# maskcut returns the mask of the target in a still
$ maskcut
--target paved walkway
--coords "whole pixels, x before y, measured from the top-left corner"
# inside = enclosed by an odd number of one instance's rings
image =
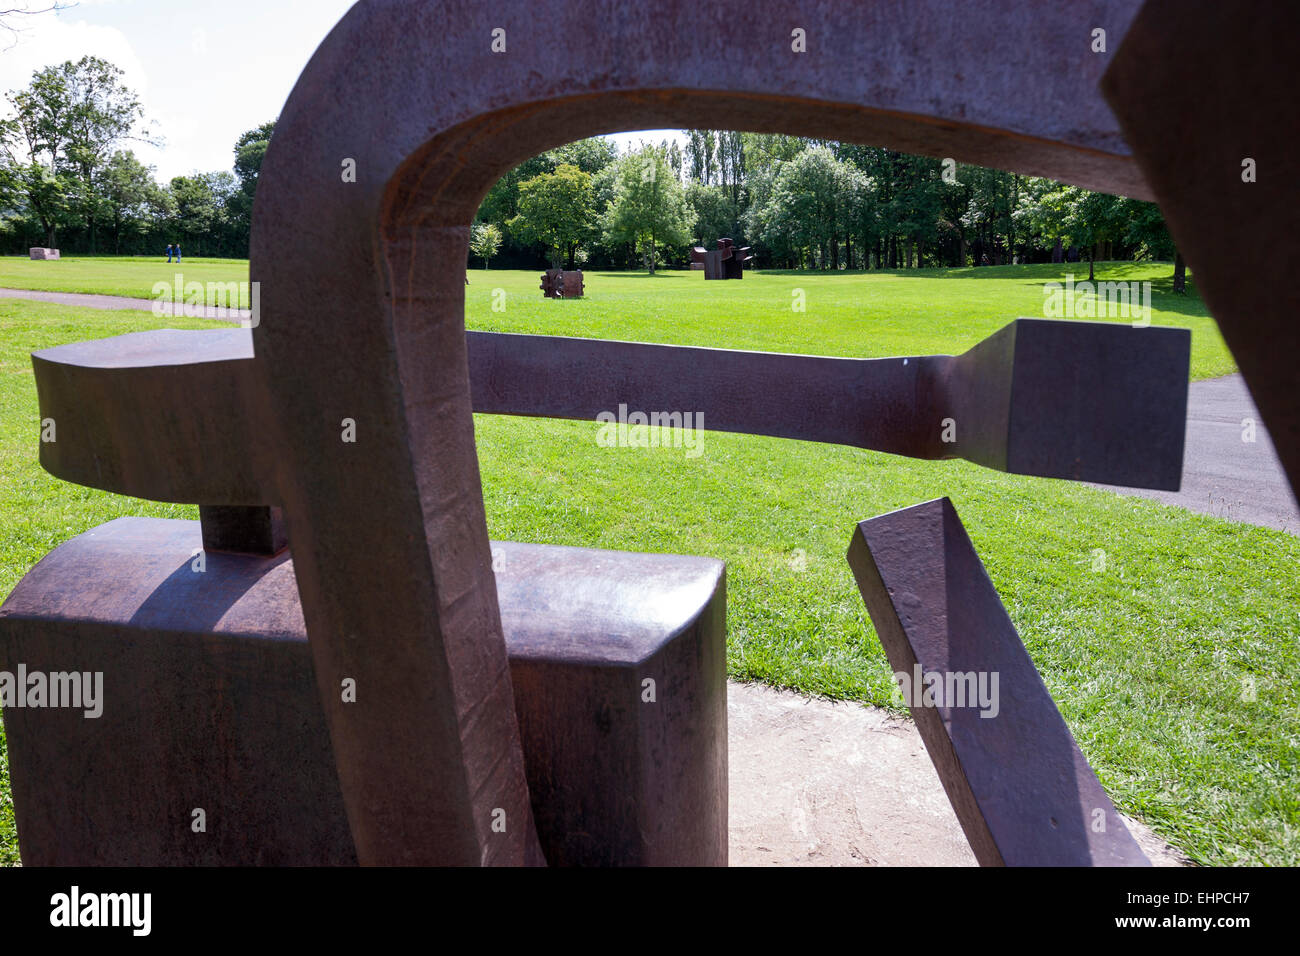
[[[1098,485],[1094,486],[1117,493],[1146,497],[1197,512],[1300,534],[1300,512],[1258,411],[1240,373],[1190,384],[1182,489],[1175,492]],[[1243,421],[1254,422],[1254,442],[1242,440],[1248,430]]]
[[[0,298],[12,298],[32,300],[81,307],[117,310],[139,310],[152,312],[156,300],[106,295],[57,292],[0,288]],[[236,321],[251,318],[251,309],[223,309],[213,306],[205,306],[201,315],[195,314],[191,316]],[[198,307],[182,306],[188,314],[198,312]]]
[[[873,707],[808,698],[759,685],[729,683],[728,698],[730,863],[737,866],[973,866],[977,864],[913,721]],[[1187,866],[1185,857],[1141,823],[1125,817],[1127,827],[1155,866]]]

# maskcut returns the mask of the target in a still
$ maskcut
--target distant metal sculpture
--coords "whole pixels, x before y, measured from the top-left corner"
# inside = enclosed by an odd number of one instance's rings
[[[283,110],[259,177],[249,272],[261,288],[262,317],[252,330],[148,333],[51,349],[34,357],[43,416],[59,421],[58,442],[41,444],[42,464],[55,475],[130,495],[201,504],[199,524],[124,518],[62,545],[31,571],[0,610],[0,663],[104,671],[104,722],[75,721],[65,712],[5,708],[15,805],[23,856],[33,862],[720,863],[726,860],[726,764],[722,573],[718,563],[489,543],[474,442],[473,412],[585,417],[621,404],[707,411],[709,427],[851,444],[932,459],[957,455],[1019,473],[1176,488],[1186,403],[1188,334],[1179,330],[1020,319],[960,356],[835,359],[464,331],[464,287],[445,264],[463,260],[478,200],[504,171],[553,144],[619,128],[687,127],[712,114],[739,128],[875,143],[1151,199],[1151,193],[1097,87],[1106,63],[1085,41],[1099,22],[1122,37],[1137,9],[1125,0],[1052,11],[1052,30],[1024,32],[1045,16],[1033,0],[924,0],[901,21],[884,2],[821,9],[817,57],[791,54],[784,4],[752,0],[746,24],[682,42],[678,21],[655,18],[628,32],[631,4],[577,5],[541,21],[523,0],[495,4],[492,20],[527,32],[528,44],[494,56],[479,9],[467,1],[365,0],[322,43]],[[1257,76],[1244,35],[1199,7],[1196,15],[1142,16],[1140,38],[1172,21],[1179,33],[1218,23],[1243,76]],[[1241,363],[1266,415],[1299,420],[1278,361]],[[1286,294],[1260,305],[1280,339],[1228,338],[1259,353],[1295,340],[1277,321]],[[199,799],[218,807],[219,839],[189,838]],[[993,820],[981,861],[1022,861]],[[1022,846],[1056,848],[1034,803]],[[964,593],[996,619],[961,548]],[[1203,257],[1209,244],[1187,246],[1196,275],[1221,276]],[[342,155],[367,174],[343,183],[335,171]],[[862,56],[883,34],[894,39],[863,71]],[[1005,629],[984,653],[1001,662],[1009,645]],[[1159,85],[1130,69],[1116,85]],[[1149,143],[1157,171],[1176,155]],[[960,77],[947,68],[955,48],[967,59]],[[1268,133],[1264,149],[1287,144],[1287,134]],[[1244,209],[1275,223],[1278,210]]]
[[[692,247],[692,269],[698,265],[705,270],[705,280],[722,279],[743,279],[743,267],[753,259],[750,247],[735,249],[733,240],[729,238],[721,238],[717,240],[718,250],[708,251],[701,247]]]
[[[584,281],[582,272],[578,270],[566,270],[555,269],[546,271],[542,276],[540,286],[546,298],[581,298],[584,294]]]

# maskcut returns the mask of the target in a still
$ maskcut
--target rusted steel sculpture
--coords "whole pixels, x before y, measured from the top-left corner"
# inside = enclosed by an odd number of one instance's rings
[[[1274,3],[1252,7],[1248,16],[1211,0],[1148,0],[1127,34],[1100,86],[1193,275],[1196,286],[1217,322],[1271,435],[1294,494],[1300,489],[1300,391],[1297,387],[1296,356],[1300,354],[1300,291],[1290,277],[1296,250],[1294,214],[1300,205],[1300,124],[1293,120],[1300,108],[1300,83],[1294,61],[1276,50],[1276,38],[1300,36],[1300,4]],[[1206,77],[1205,64],[1214,64],[1214,75],[1235,77],[1232,85],[1217,84]],[[1194,91],[1197,123],[1184,122],[1189,91]],[[1261,92],[1235,97],[1233,88]],[[1252,264],[1246,271],[1233,260]]]
[[[542,276],[540,286],[546,298],[581,298],[584,293],[584,282],[582,272],[578,270],[566,270],[555,269],[546,271]]]
[[[721,238],[717,240],[718,250],[708,251],[701,247],[692,247],[692,269],[699,263],[705,271],[705,280],[726,279],[743,279],[743,266],[754,259],[750,247],[735,249],[733,240],[729,238]]]
[[[102,716],[86,720],[81,711],[8,708],[6,718],[21,853],[27,865],[334,865],[358,861],[319,697],[290,555],[213,552],[196,522],[124,517],[64,543],[27,575],[5,603],[2,660],[45,671],[75,668],[105,674]],[[526,768],[541,846],[550,865],[712,865],[726,862],[725,585],[720,561],[493,541],[495,579]],[[376,706],[359,683],[353,707]],[[194,833],[194,810],[201,810],[205,829]]]
[[[1019,638],[950,500],[941,498],[859,523],[847,555],[880,639],[929,752],[978,862],[984,865],[1149,865],[1083,756]]]
[[[168,728],[145,739],[18,713],[8,737],[23,854],[59,862],[193,860],[208,850],[186,841],[195,786],[217,792],[225,830],[204,862],[524,863],[725,861],[725,702],[721,650],[721,568],[692,558],[651,573],[631,556],[590,552],[564,559],[515,545],[494,575],[475,452],[472,411],[585,417],[629,400],[709,412],[708,426],[854,444],[923,457],[958,456],[1025,473],[1176,488],[1186,390],[1186,332],[1019,320],[961,356],[857,361],[480,333],[465,336],[463,287],[444,264],[467,258],[468,227],[488,186],[523,159],[569,140],[624,129],[689,126],[719,114],[734,128],[875,143],[1151,199],[1151,193],[1096,85],[1108,61],[1088,48],[1093,28],[1124,36],[1137,4],[1116,0],[1046,12],[1029,0],[918,0],[902,18],[891,3],[789,5],[757,0],[743,28],[691,32],[671,18],[643,19],[626,3],[562,5],[539,21],[530,4],[368,0],[355,6],[318,49],[282,112],[258,182],[250,273],[261,288],[261,319],[253,330],[157,333],[53,349],[35,358],[43,415],[59,419],[59,443],[42,445],[42,463],[56,475],[128,494],[202,504],[200,525],[128,520],[65,543],[32,572],[0,611],[0,661],[93,662],[105,670],[105,720]],[[630,574],[659,588],[651,597],[628,586],[604,618],[589,611],[575,582]],[[74,743],[96,754],[94,799],[83,795],[90,764],[62,762]],[[197,581],[188,560],[203,540],[244,553],[211,553]],[[1281,367],[1243,365],[1255,388],[1276,389]],[[1296,396],[1256,394],[1266,415],[1296,410]],[[651,702],[644,695],[647,662],[671,675]],[[305,832],[276,838],[289,817],[320,816]],[[607,649],[601,636],[633,632],[650,642]],[[1005,862],[1024,859],[1000,831],[989,831]],[[147,813],[113,816],[148,787]],[[680,773],[635,754],[680,755]],[[1198,276],[1204,247],[1186,247]],[[106,753],[135,776],[103,768]]]

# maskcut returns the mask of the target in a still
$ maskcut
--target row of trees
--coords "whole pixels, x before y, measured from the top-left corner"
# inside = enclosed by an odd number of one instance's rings
[[[165,184],[157,183],[153,167],[144,165],[128,146],[133,143],[159,143],[146,123],[137,95],[122,83],[122,71],[106,61],[91,56],[38,70],[27,87],[7,94],[10,118],[0,120],[0,250],[15,254],[37,244],[75,253],[158,254],[168,243],[179,242],[190,255],[246,257],[257,176],[274,124],[269,122],[245,133],[235,143],[233,169],[175,177]]]
[[[648,268],[686,263],[691,245],[711,246],[722,235],[753,246],[759,266],[822,269],[896,269],[1074,259],[1173,258],[1182,266],[1159,211],[1153,204],[1101,194],[1060,183],[874,147],[769,134],[689,129],[685,143],[646,144],[621,156],[610,140],[581,140],[526,160],[494,185],[481,205],[471,239],[474,258],[528,268],[547,260],[557,267]],[[32,245],[59,246],[71,253],[155,254],[169,242],[181,242],[190,255],[245,256],[247,251],[254,191],[274,122],[246,131],[234,145],[233,169],[177,177],[161,185],[128,146],[154,141],[136,95],[121,81],[122,71],[102,59],[86,57],[36,71],[28,87],[8,94],[11,117],[0,121],[0,249],[17,253]]]
[[[543,251],[555,265],[654,268],[657,262],[685,263],[691,244],[711,246],[722,235],[753,246],[759,266],[823,269],[891,269],[1085,259],[1097,259],[1136,258],[1175,259],[1181,280],[1181,260],[1155,204],[1102,194],[1061,183],[875,147],[766,134],[689,129],[684,150],[675,143],[647,144],[621,157],[606,140],[581,141],[533,158],[504,177],[490,192],[479,211],[478,234],[490,226],[497,243],[475,248],[523,265]]]

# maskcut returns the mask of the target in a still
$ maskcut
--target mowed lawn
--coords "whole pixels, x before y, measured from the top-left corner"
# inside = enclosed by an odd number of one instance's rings
[[[73,257],[44,261],[13,257],[0,257],[0,288],[98,294],[150,299],[156,298],[155,285],[161,282],[174,289],[178,274],[182,277],[182,291],[184,282],[195,282],[206,283],[247,282],[248,276],[247,260],[186,258],[180,263],[167,263],[165,254],[154,257]],[[246,308],[250,306],[246,289],[240,303],[214,301],[209,295],[207,304]]]
[[[750,273],[740,282],[704,282],[702,272],[665,271],[652,276],[634,273],[586,273],[589,296],[581,300],[543,302],[537,271],[469,270],[471,284],[465,288],[468,326],[491,330],[639,340],[676,344],[863,357],[962,352],[1018,316],[1043,317],[1043,285],[1074,273],[1076,282],[1087,279],[1087,263],[830,274],[783,272]],[[220,283],[248,281],[247,263],[241,260],[187,259],[179,266],[160,257],[73,257],[52,262],[0,256],[0,287],[154,298],[155,283]],[[1233,360],[1199,296],[1174,295],[1169,264],[1101,263],[1098,280],[1152,283],[1152,324],[1186,326],[1193,330],[1192,379],[1214,377],[1235,371]],[[248,289],[243,290],[240,306],[249,307]],[[208,294],[208,305],[222,304]],[[952,282],[965,277],[978,282]]]
[[[728,660],[732,677],[902,709],[844,556],[855,521],[942,495],[952,498],[1036,664],[1084,751],[1120,809],[1145,821],[1200,863],[1300,863],[1300,649],[1298,538],[1064,482],[1004,475],[968,463],[913,461],[849,448],[708,432],[698,458],[679,448],[607,448],[596,444],[596,424],[478,416],[478,440],[490,529],[495,538],[714,556],[728,563]],[[587,299],[543,301],[536,272],[470,271],[466,322],[476,328],[853,356],[961,352],[1018,315],[1042,316],[1043,283],[1087,264],[827,275],[784,273],[749,274],[740,282],[704,282],[700,273],[587,274]],[[121,514],[195,516],[197,509],[125,499],[56,481],[37,466],[38,417],[28,352],[48,345],[165,325],[213,328],[213,323],[0,300],[0,517],[0,594],[56,543]],[[1153,281],[1155,322],[1193,329],[1193,378],[1233,372],[1231,358],[1198,297],[1169,295],[1168,265],[1105,264],[1098,278]],[[0,821],[0,854],[17,861],[11,816]],[[152,274],[119,289],[148,297]],[[237,262],[212,281],[247,278]],[[1094,550],[1106,552],[1105,571],[1092,571]],[[801,288],[807,311],[790,309]]]

